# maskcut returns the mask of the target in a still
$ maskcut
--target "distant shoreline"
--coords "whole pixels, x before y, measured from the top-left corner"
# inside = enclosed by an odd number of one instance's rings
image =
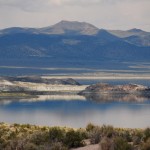
[[[50,73],[44,74],[40,74],[36,76],[41,76],[42,78],[53,79],[51,78],[61,79],[70,78],[82,80],[149,80],[150,78],[150,71],[149,69],[139,70],[133,70],[135,69],[129,70],[121,70],[105,69],[101,69],[83,68],[64,68],[46,67],[27,67],[23,66],[19,67],[15,66],[0,66],[0,68],[5,69],[27,69],[38,70],[45,71],[43,70],[50,71],[71,71],[67,73],[58,73],[48,74]],[[5,75],[6,74],[2,75],[0,76],[7,76],[7,74]],[[29,76],[25,74],[24,76]],[[75,72],[76,70],[76,74]],[[82,71],[84,72],[81,72]]]
[[[136,80],[137,79],[141,80],[139,79],[145,80],[150,79],[150,75],[144,76],[145,75],[141,76],[143,75],[139,76],[136,76],[132,75],[134,76],[130,75],[132,76],[127,76],[119,74],[116,74],[116,76],[112,76],[107,74],[103,76],[102,75],[98,76],[92,76],[92,74],[88,76],[80,75],[81,76],[77,75],[63,75],[57,76],[59,75],[53,76],[54,75],[46,76],[42,76],[42,78],[53,79],[51,78],[61,79],[70,78],[84,80],[91,80],[89,79],[95,80],[99,80],[97,79],[103,80],[107,80],[105,79],[110,80],[120,80],[127,79],[131,80],[130,79],[134,80],[134,79]]]

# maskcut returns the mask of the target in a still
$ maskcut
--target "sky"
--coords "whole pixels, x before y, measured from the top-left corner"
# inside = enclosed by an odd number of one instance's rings
[[[52,25],[57,23],[62,20],[75,21],[87,22],[92,24],[99,28],[108,29],[115,29],[126,30],[134,28],[144,29],[142,30],[150,31],[150,0],[0,0],[0,29],[11,27],[44,27]]]

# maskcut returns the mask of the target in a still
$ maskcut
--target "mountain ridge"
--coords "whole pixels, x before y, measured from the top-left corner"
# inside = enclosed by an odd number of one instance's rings
[[[33,59],[41,57],[48,59],[54,60],[54,62],[57,60],[61,60],[65,61],[73,59],[77,61],[82,60],[103,60],[107,62],[108,60],[133,61],[137,61],[150,60],[150,42],[149,33],[138,29],[133,29],[129,30],[124,34],[130,34],[126,37],[120,37],[119,34],[123,35],[125,31],[116,30],[113,34],[111,30],[99,29],[93,25],[83,22],[76,22],[78,21],[70,22],[66,21],[62,21],[54,25],[46,28],[8,28],[0,31],[0,58],[11,59],[25,59],[29,58]],[[119,31],[121,33],[116,33]]]
[[[51,26],[40,28],[28,28],[16,27],[8,28],[0,30],[0,36],[2,36],[6,34],[25,33],[38,34],[59,35],[63,35],[61,34],[70,35],[89,35],[94,36],[98,34],[102,30],[104,30],[117,37],[120,38],[124,39],[126,42],[139,46],[150,46],[150,32],[147,32],[140,29],[135,28],[128,30],[125,31],[121,30],[114,30],[100,29],[93,25],[89,23],[83,22],[73,21],[69,21],[63,20]]]
[[[37,28],[35,27],[11,27],[0,29],[0,33],[4,30],[5,31],[6,30],[10,30],[14,28],[19,29],[30,30],[34,30],[38,31],[38,29],[40,33],[40,30],[48,30],[50,28],[54,27],[58,25],[65,24],[77,24],[84,25],[82,24],[88,25],[96,29],[100,30],[103,28],[99,28],[91,24],[86,22],[72,21],[63,20],[53,25],[48,26],[44,27]],[[133,28],[132,29],[126,30],[114,30],[104,29],[102,30],[106,30],[110,32],[113,31],[117,31],[120,32],[118,31],[127,32],[134,32],[132,31],[137,32],[144,32],[149,34],[150,32],[142,30],[143,29]]]

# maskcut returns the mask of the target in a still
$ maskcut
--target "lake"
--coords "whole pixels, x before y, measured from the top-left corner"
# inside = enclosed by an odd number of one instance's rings
[[[0,122],[15,123],[26,123],[39,125],[58,126],[67,126],[77,128],[81,127],[85,127],[90,122],[98,125],[102,125],[104,124],[108,125],[112,125],[116,127],[139,128],[144,128],[150,126],[150,98],[146,101],[138,103],[120,102],[100,103],[89,100],[81,96],[73,95],[62,95],[64,96],[56,95],[51,96],[42,96],[38,99],[22,100],[0,100]],[[100,82],[105,82],[113,84],[138,83],[139,84],[150,85],[150,80],[83,80],[79,83],[90,84]]]

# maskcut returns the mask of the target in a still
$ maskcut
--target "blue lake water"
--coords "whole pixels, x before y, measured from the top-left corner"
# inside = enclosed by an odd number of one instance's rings
[[[89,122],[91,122],[98,125],[108,124],[112,125],[116,127],[122,127],[139,128],[148,127],[150,124],[150,103],[137,104],[121,103],[108,103],[102,104],[94,103],[90,101],[81,101],[77,100],[79,101],[55,101],[33,102],[14,102],[10,104],[6,105],[1,105],[0,108],[0,119],[2,122],[17,123],[27,123],[40,125],[59,126],[81,127],[85,127]]]
[[[79,127],[85,127],[89,122],[99,125],[107,124],[117,127],[140,128],[150,127],[150,100],[139,103],[131,103],[127,102],[127,103],[120,102],[102,103],[98,103],[93,101],[87,100],[82,97],[72,97],[66,99],[65,97],[59,98],[55,96],[51,98],[35,100],[0,100],[0,122],[17,123],[27,123],[40,125],[57,126],[66,126],[78,128]],[[117,84],[134,83],[150,85],[149,80],[89,80],[84,80],[79,82],[86,84],[98,82],[105,82],[113,84]]]

